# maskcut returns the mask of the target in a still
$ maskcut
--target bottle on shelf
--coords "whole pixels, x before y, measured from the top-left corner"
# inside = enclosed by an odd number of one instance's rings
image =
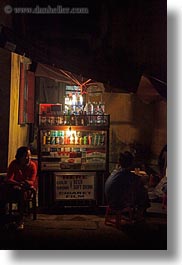
[[[70,125],[70,109],[68,109],[66,114],[65,117],[65,125]]]
[[[89,101],[87,105],[87,107],[88,113],[87,111],[88,117],[88,122],[91,126],[93,122],[93,112],[94,114],[93,108],[93,104]]]
[[[72,113],[70,117],[70,125],[77,125],[75,124],[76,118],[75,120],[75,115]]]
[[[89,132],[88,139],[88,144],[91,145],[92,143],[92,136]]]
[[[46,144],[46,140],[47,134],[46,132],[43,132],[42,143],[44,146]]]
[[[40,117],[39,115],[40,119],[40,125],[44,125],[42,126],[46,125],[46,114],[44,111],[41,115]]]
[[[87,126],[88,124],[88,118],[87,113],[88,112],[84,111],[83,116],[84,122],[84,126]]]
[[[82,109],[79,113],[80,117],[80,125],[83,126],[85,125],[84,117]]]

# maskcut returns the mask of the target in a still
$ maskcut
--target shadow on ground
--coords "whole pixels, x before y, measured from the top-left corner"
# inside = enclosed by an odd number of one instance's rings
[[[25,229],[22,231],[16,231],[13,226],[12,219],[7,226],[7,219],[6,221],[6,225],[3,224],[3,220],[1,219],[2,224],[0,229],[1,231],[0,249],[6,250],[47,250],[45,249],[54,250],[108,250],[106,249],[115,250],[167,250],[167,220],[166,216],[147,216],[145,222],[133,224],[134,225],[123,225],[118,229],[114,226],[109,226],[104,224],[104,215],[82,214],[73,214],[38,214],[38,218],[34,221],[30,218],[25,218]]]

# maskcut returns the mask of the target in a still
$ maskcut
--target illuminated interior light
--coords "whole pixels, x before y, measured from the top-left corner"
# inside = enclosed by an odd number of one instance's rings
[[[72,105],[76,105],[76,95],[74,93],[72,96]]]
[[[80,95],[80,105],[84,104],[83,103],[83,97],[84,96]]]

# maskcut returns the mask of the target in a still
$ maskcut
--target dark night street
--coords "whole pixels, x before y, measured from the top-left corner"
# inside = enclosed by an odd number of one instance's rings
[[[147,214],[145,222],[128,225],[123,225],[120,229],[116,229],[116,227],[104,224],[104,214],[76,213],[66,213],[57,215],[55,214],[38,214],[37,220],[33,221],[30,217],[26,218],[24,231],[15,231],[9,227],[9,229],[6,228],[1,231],[1,249],[18,250],[39,250],[43,249],[58,250],[124,250],[167,250],[167,218],[166,213],[155,214],[151,212]]]

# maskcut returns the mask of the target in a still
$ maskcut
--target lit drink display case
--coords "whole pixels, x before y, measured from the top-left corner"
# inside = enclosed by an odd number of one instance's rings
[[[38,143],[39,173],[40,177],[39,178],[40,183],[39,188],[39,198],[40,204],[47,206],[57,204],[67,205],[102,204],[104,195],[104,180],[108,172],[109,140],[109,115],[107,115],[102,112],[89,113],[85,111],[80,111],[77,113],[67,111],[66,114],[62,109],[62,104],[40,104],[38,121],[39,125]]]

